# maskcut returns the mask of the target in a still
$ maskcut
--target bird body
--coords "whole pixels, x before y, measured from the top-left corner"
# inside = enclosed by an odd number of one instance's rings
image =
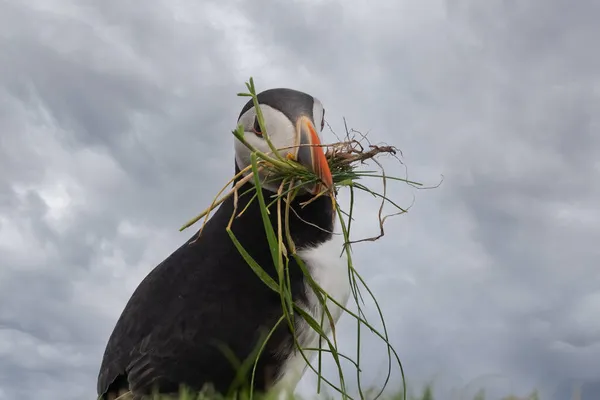
[[[229,197],[205,224],[200,237],[191,238],[151,271],[134,292],[117,322],[107,344],[98,378],[97,392],[104,400],[129,390],[134,399],[155,389],[162,393],[176,393],[182,384],[198,391],[208,383],[221,393],[225,393],[246,382],[238,379],[237,371],[228,354],[242,363],[251,357],[282,315],[281,297],[261,281],[237,250],[226,229],[235,208],[234,198]],[[289,219],[289,229],[298,255],[305,263],[313,279],[339,303],[345,304],[349,295],[348,277],[341,236],[335,233],[336,217],[331,198],[322,196],[302,207],[300,203],[310,198],[309,193],[300,195],[292,201]],[[293,390],[306,369],[306,361],[295,348],[294,339],[287,323],[282,323],[272,334],[258,360],[253,389],[262,392],[273,390],[289,392]],[[287,140],[304,141],[314,124],[301,119],[309,117],[314,122],[314,111],[321,107],[317,100],[305,94],[285,89],[276,89],[263,97],[268,134],[285,145]],[[240,216],[234,219],[231,228],[238,241],[253,258],[273,279],[278,280],[266,236],[258,201],[249,204],[251,193],[237,199],[237,212],[248,206]],[[289,259],[290,288],[293,300],[320,322],[321,315],[319,302],[294,259]],[[296,336],[301,347],[318,347],[318,335],[301,317],[295,316]],[[320,154],[297,152],[297,156],[321,173],[326,175]],[[236,173],[243,168],[247,154],[236,148]],[[252,123],[243,119],[254,110],[247,104],[239,119],[246,126]],[[336,322],[342,310],[328,302],[328,306]],[[266,199],[273,195],[273,188],[261,187]],[[253,188],[250,181],[239,189],[239,194]],[[276,213],[270,212],[272,225],[277,226]],[[330,325],[326,320],[323,329],[328,333]],[[278,106],[288,111],[277,115]],[[288,129],[278,128],[277,121]]]
[[[348,283],[347,262],[340,254],[344,244],[342,236],[334,236],[327,241],[315,247],[311,247],[298,251],[299,255],[306,265],[314,281],[339,304],[346,305],[350,294],[350,287]],[[306,361],[298,351],[289,356],[284,365],[284,369],[280,379],[277,383],[275,390],[281,389],[281,392],[293,391],[301,378],[307,367]],[[299,339],[301,348],[318,348],[320,336],[303,320],[298,320],[299,330],[303,334]],[[305,290],[308,295],[307,305],[304,309],[317,321],[321,321],[323,307],[309,285],[305,283]],[[334,322],[338,322],[343,310],[331,300],[327,300],[326,304]],[[321,328],[328,335],[332,329],[326,316]],[[312,352],[306,352],[306,356],[310,361]]]

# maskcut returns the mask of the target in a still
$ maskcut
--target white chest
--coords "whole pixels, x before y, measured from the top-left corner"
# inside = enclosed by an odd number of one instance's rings
[[[325,292],[339,303],[345,306],[349,297],[350,291],[348,268],[345,252],[342,255],[343,247],[343,237],[340,235],[334,235],[331,240],[317,247],[299,251],[299,255],[305,262],[314,280]],[[322,308],[320,303],[312,288],[307,283],[306,290],[309,303],[312,307],[306,311],[310,311],[314,318],[320,321],[322,314]],[[330,300],[327,300],[327,307],[336,323],[339,318],[343,310]],[[325,328],[329,327],[329,323],[325,323]],[[329,333],[329,328],[325,332]]]
[[[314,281],[330,296],[345,307],[349,299],[350,289],[347,259],[346,255],[343,251],[343,235],[335,234],[331,240],[316,247],[298,251],[298,255],[303,259]],[[299,352],[294,352],[286,362],[279,380],[273,389],[284,395],[293,391],[307,368],[306,362]],[[302,319],[296,326],[299,344],[303,348],[319,348],[319,335]],[[306,310],[319,324],[322,319],[322,307],[311,286],[307,283],[305,288],[309,305]],[[336,324],[344,310],[328,299],[326,304]],[[330,337],[331,329],[329,321],[325,315],[321,329]],[[303,353],[310,362],[316,356],[317,352],[308,350]]]

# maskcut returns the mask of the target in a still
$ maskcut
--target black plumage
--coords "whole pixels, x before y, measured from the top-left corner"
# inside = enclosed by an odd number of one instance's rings
[[[283,88],[267,89],[256,96],[259,103],[270,106],[278,110],[286,116],[290,121],[294,121],[298,115],[305,115],[314,120],[313,110],[314,98],[308,94],[291,89]],[[253,101],[248,101],[242,109],[240,113],[240,117],[253,106]]]
[[[199,240],[195,241],[195,235],[149,273],[132,295],[117,323],[107,345],[99,374],[97,390],[100,395],[131,389],[134,394],[144,393],[156,388],[161,392],[178,392],[181,383],[196,390],[209,382],[220,392],[224,393],[231,388],[236,373],[235,369],[215,343],[225,344],[241,361],[251,355],[263,333],[271,329],[282,314],[280,297],[263,283],[241,257],[225,230],[234,208],[233,198],[229,197],[219,208],[207,223]],[[327,241],[331,236],[334,210],[330,198],[324,195],[303,208],[298,204],[309,197],[300,196],[291,204],[296,213],[290,212],[290,231],[298,249]],[[234,222],[231,228],[243,246],[270,275],[277,279],[267,241],[257,200]],[[282,324],[271,339],[259,361],[254,388],[259,391],[267,390],[279,371],[282,361],[293,349],[292,338],[287,324]],[[292,260],[290,264],[292,295],[296,301],[306,301],[303,273]],[[244,208],[252,195],[248,194],[239,198],[238,211]],[[248,182],[238,193],[244,193],[252,185]],[[276,213],[271,213],[272,223],[276,225]],[[266,199],[274,194],[263,189]]]

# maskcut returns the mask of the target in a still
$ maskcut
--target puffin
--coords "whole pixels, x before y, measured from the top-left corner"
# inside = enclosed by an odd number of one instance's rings
[[[106,345],[97,380],[98,400],[114,400],[118,398],[139,399],[151,393],[177,394],[182,386],[194,391],[209,388],[223,396],[248,387],[251,372],[241,373],[240,365],[250,359],[253,366],[257,350],[283,314],[281,298],[261,280],[238,251],[226,230],[234,210],[239,215],[232,220],[231,231],[250,256],[277,282],[277,274],[267,239],[258,200],[251,201],[253,190],[261,190],[267,203],[277,192],[280,184],[263,179],[259,189],[254,186],[254,179],[249,179],[238,189],[239,197],[231,196],[223,202],[205,224],[199,237],[196,233],[148,273],[132,294],[119,317]],[[320,100],[304,92],[287,88],[274,88],[258,93],[257,98],[269,139],[282,157],[291,157],[314,172],[320,179],[313,185],[307,186],[291,201],[288,227],[298,255],[314,281],[343,307],[349,300],[350,286],[343,238],[331,195],[314,196],[319,192],[333,188],[332,176],[321,141],[325,110]],[[271,333],[258,358],[253,383],[254,393],[292,394],[308,366],[298,347],[318,349],[320,336],[297,312],[293,317],[296,341],[288,323],[281,323]],[[292,300],[317,321],[323,321],[321,303],[295,259],[290,257],[288,267]],[[264,153],[272,153],[258,122],[255,106],[251,98],[243,107],[238,117],[238,125],[243,126],[245,140]],[[235,175],[251,164],[251,150],[234,137]],[[335,325],[344,311],[330,300],[326,301]],[[321,329],[329,336],[332,327],[326,316]],[[272,226],[277,227],[277,212],[270,211]],[[304,354],[310,362],[317,352],[306,350]]]

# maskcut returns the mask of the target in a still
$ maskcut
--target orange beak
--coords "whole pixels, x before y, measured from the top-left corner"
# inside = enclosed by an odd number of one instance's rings
[[[332,175],[322,146],[313,123],[308,117],[303,116],[298,120],[297,127],[297,132],[299,136],[299,146],[296,159],[301,164],[305,166],[310,170],[314,172],[320,180],[313,188],[312,194],[316,195],[323,190],[323,185],[327,189],[331,189],[333,185]]]

